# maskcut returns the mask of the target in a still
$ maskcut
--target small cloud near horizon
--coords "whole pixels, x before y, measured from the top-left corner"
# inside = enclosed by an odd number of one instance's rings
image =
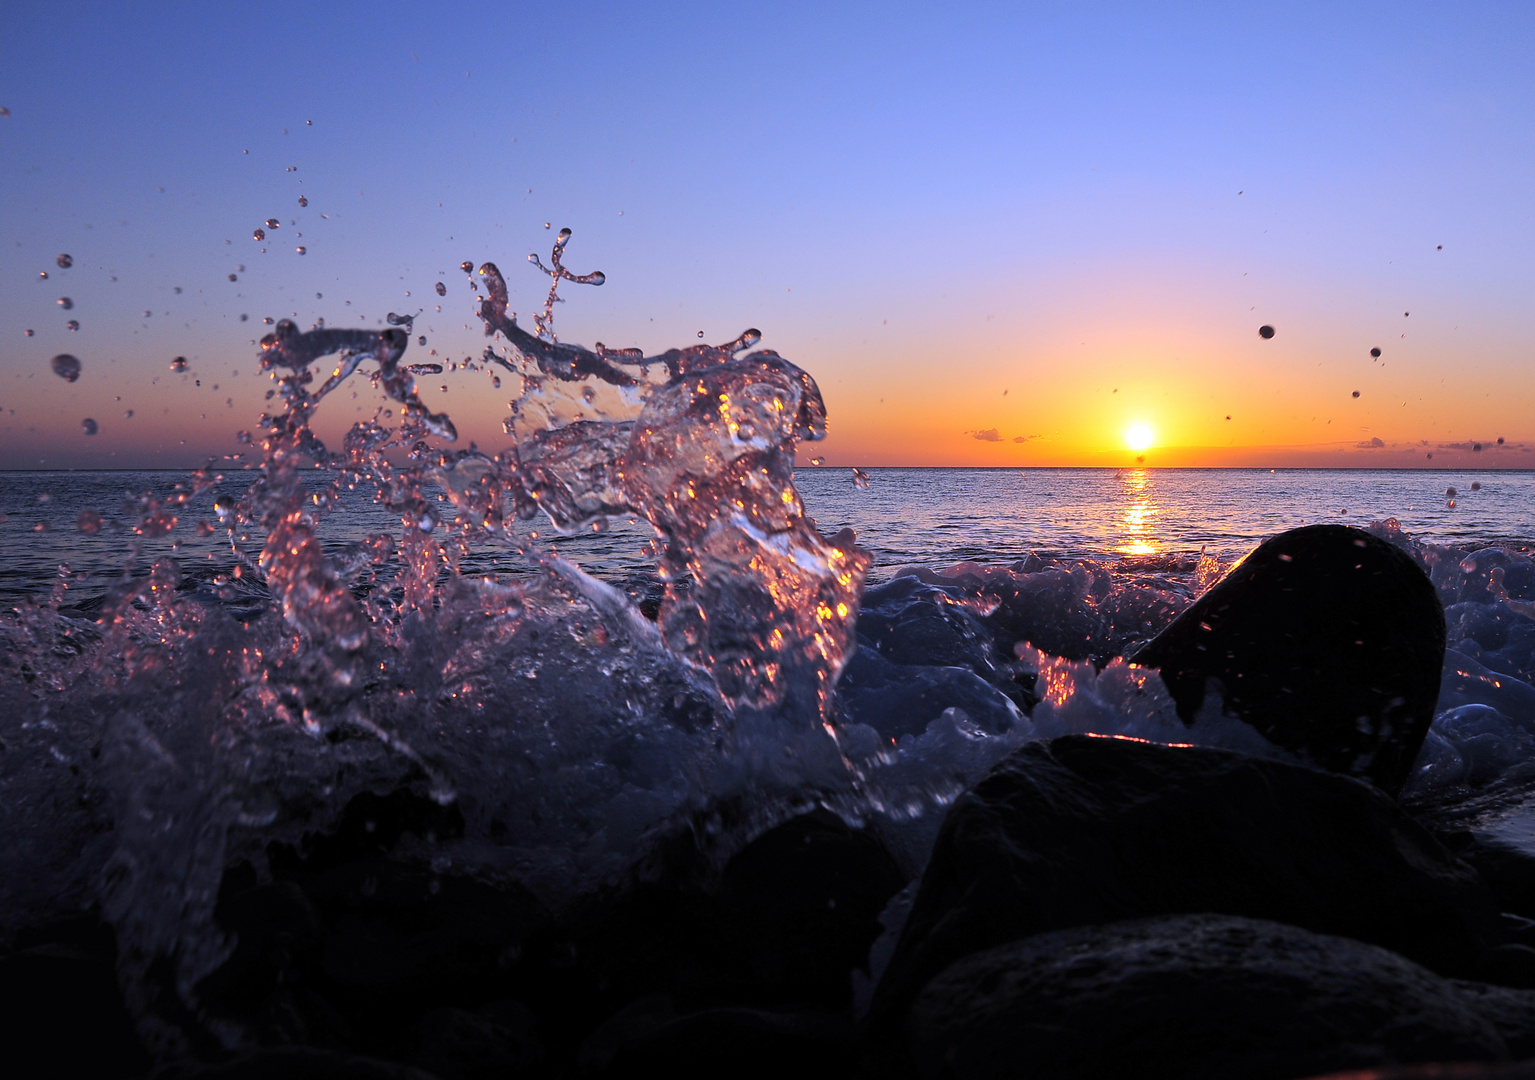
[[[997,428],[990,428],[990,429],[967,431],[966,433],[978,441],[991,442],[1002,442],[1003,438]]]
[[[1373,449],[1383,448],[1387,445],[1380,437],[1373,437],[1372,439],[1356,443],[1356,448]]]
[[[1011,440],[1015,443],[1025,443],[1031,440],[1040,438],[1042,436],[1036,435],[1029,435],[1027,436],[1018,436]]]

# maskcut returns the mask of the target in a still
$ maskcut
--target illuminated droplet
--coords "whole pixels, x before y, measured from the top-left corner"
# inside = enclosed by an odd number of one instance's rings
[[[307,250],[305,246],[299,246],[295,249],[297,254],[302,255],[306,254],[306,250]]]
[[[70,319],[66,324],[66,328],[71,331],[79,331],[80,323],[76,320]]]
[[[811,458],[809,463],[813,466],[819,467],[825,464],[825,460],[824,456],[816,456]]]
[[[468,261],[466,260],[460,264],[461,271],[467,274],[473,272],[473,265],[472,261]]]
[[[30,337],[34,336],[35,332],[33,329],[25,329],[24,333],[26,337]]]
[[[228,281],[234,282],[238,280],[237,274],[231,272],[228,276]]]
[[[1480,482],[1473,482],[1471,485],[1471,491],[1478,491],[1482,488]]]
[[[87,436],[93,436],[97,434],[99,429],[96,421],[90,417],[82,420],[81,425],[83,433]]]
[[[103,520],[100,514],[90,509],[81,511],[77,518],[77,526],[80,532],[88,534],[94,534],[99,532],[103,524]]]
[[[47,271],[40,271],[39,276],[40,280],[47,280],[49,276]]]
[[[1356,390],[1352,392],[1352,397],[1356,399],[1360,397],[1360,392]]]
[[[253,233],[253,238],[257,241],[263,241],[266,237],[265,229],[260,228],[256,228]]]
[[[445,296],[446,292],[446,285],[440,281],[436,283],[435,288],[437,295],[441,296]]]
[[[855,467],[852,470],[852,481],[855,487],[861,490],[866,490],[869,486],[870,481],[868,475],[862,470]]]
[[[300,195],[298,198],[298,205],[301,207],[308,207],[308,202],[307,197]]]
[[[265,223],[266,228],[275,230],[280,227],[280,222],[275,218],[268,218]]]
[[[698,330],[696,336],[701,339],[705,336],[705,332],[702,330]]]
[[[170,370],[176,373],[184,373],[188,367],[188,362],[186,358],[182,356],[176,356],[170,363]]]
[[[214,500],[213,508],[221,524],[228,526],[233,524],[235,519],[237,504],[233,497],[226,495],[221,495]]]
[[[74,305],[72,299],[66,296],[58,299],[56,304],[65,310],[71,310]]]
[[[1260,337],[1266,340],[1273,338],[1275,334],[1275,330],[1272,326],[1265,324],[1259,328],[1258,333]]]
[[[82,369],[80,361],[75,356],[68,354],[59,354],[52,358],[50,366],[54,373],[68,382],[72,383],[78,379]]]
[[[427,338],[423,335],[418,337],[418,346],[425,346],[427,342]]]
[[[66,269],[70,268],[73,264],[73,258],[68,254],[59,254],[56,259],[56,263],[59,268]]]

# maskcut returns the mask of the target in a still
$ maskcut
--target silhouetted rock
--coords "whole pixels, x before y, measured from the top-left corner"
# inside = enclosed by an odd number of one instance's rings
[[[908,879],[874,834],[850,827],[830,812],[816,811],[787,820],[752,840],[714,874],[687,835],[679,836],[653,879],[590,898],[578,910],[553,947],[601,988],[609,1009],[647,995],[669,994],[684,1011],[714,1006],[811,1004],[834,1010],[846,1008],[851,999],[851,971],[866,965],[870,946],[881,930],[877,915]]]
[[[1401,789],[1428,729],[1438,696],[1445,645],[1444,611],[1429,579],[1407,553],[1363,531],[1336,525],[1318,525],[1287,531],[1265,542],[1131,658],[1138,664],[1159,668],[1183,718],[1191,722],[1203,703],[1208,679],[1217,679],[1224,688],[1225,710],[1249,723],[1272,742],[1330,771],[1366,777],[1391,794]]]
[[[1270,922],[1214,915],[1185,915],[1072,929],[1025,938],[963,958],[933,979],[912,1003],[906,1029],[912,1061],[921,1077],[1013,1078],[1160,1077],[1280,1080],[1335,1069],[1410,1062],[1508,1059],[1508,1047],[1496,1028],[1454,984],[1382,948]]]
[[[210,1064],[187,1060],[170,1064],[151,1073],[151,1080],[442,1080],[414,1067],[340,1052],[300,1047],[275,1047],[245,1053],[226,1061]]]
[[[930,978],[964,956],[1024,936],[1075,926],[1163,914],[1213,912],[1272,920],[1386,946],[1445,974],[1470,975],[1478,956],[1503,939],[1496,906],[1478,877],[1380,791],[1361,781],[1300,766],[1208,748],[1172,747],[1119,738],[1066,736],[1045,744],[1030,744],[1011,754],[950,809],[893,957],[873,997],[871,1024],[898,1024],[910,1000]]]
[[[807,1010],[784,1012],[739,1008],[719,1008],[680,1017],[620,1046],[602,1075],[615,1077],[664,1076],[672,1080],[713,1080],[720,1077],[780,1079],[797,1076],[847,1077],[853,1069],[852,1026],[844,1016]]]

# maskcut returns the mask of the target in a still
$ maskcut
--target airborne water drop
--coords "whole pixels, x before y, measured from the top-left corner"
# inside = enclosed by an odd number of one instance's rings
[[[59,354],[52,358],[49,365],[54,373],[68,382],[73,383],[78,379],[81,373],[81,363],[75,356],[68,354]]]

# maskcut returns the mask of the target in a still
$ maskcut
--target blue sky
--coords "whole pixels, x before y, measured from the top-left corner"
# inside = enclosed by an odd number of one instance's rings
[[[340,325],[425,308],[419,326],[446,357],[480,350],[461,260],[499,262],[527,311],[545,286],[523,260],[571,226],[570,266],[608,274],[602,289],[569,288],[556,325],[570,339],[658,350],[704,336],[724,342],[749,325],[820,380],[832,419],[825,455],[843,463],[1092,463],[1122,451],[1117,432],[1143,419],[1188,460],[1235,464],[1254,454],[1361,456],[1352,445],[1380,437],[1396,464],[1421,464],[1423,446],[1499,436],[1533,446],[1530,301],[1535,292],[1535,9],[1527,5],[953,5],[923,10],[879,5],[280,5],[13,4],[0,86],[0,414],[0,466],[190,464],[232,446],[263,406],[250,343],[269,316]],[[440,396],[469,437],[494,442],[506,404],[466,375]],[[70,385],[46,372],[51,355],[78,354],[86,374]],[[261,250],[251,230],[272,216],[281,222]],[[189,380],[169,374],[174,355],[194,361]],[[81,417],[98,419],[100,435],[82,437]]]

